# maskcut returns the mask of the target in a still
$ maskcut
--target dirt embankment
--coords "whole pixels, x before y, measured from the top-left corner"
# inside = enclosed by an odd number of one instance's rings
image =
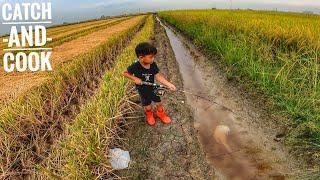
[[[168,93],[162,98],[167,112],[172,118],[173,122],[169,125],[165,125],[158,120],[155,127],[150,127],[146,122],[144,117],[129,123],[128,129],[124,136],[128,138],[123,148],[129,151],[132,158],[132,162],[129,169],[117,172],[122,177],[132,179],[212,179],[214,176],[214,171],[206,161],[197,139],[197,133],[194,129],[193,113],[190,107],[182,102],[186,101],[184,94],[178,93]],[[156,21],[155,26],[155,36],[154,43],[158,50],[156,61],[162,73],[179,88],[183,88],[182,78],[169,41],[163,28]],[[143,109],[138,109],[142,116]]]

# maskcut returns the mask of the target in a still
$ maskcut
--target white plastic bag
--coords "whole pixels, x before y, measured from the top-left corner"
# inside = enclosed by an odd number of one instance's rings
[[[127,168],[130,161],[130,156],[128,151],[125,151],[118,148],[114,148],[109,150],[110,156],[111,157],[109,161],[113,169],[118,170]]]

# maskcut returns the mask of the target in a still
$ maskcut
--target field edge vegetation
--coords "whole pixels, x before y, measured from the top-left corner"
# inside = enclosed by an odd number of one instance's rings
[[[251,91],[261,91],[273,102],[271,112],[290,120],[278,123],[286,127],[285,142],[291,146],[297,156],[302,155],[317,168],[320,161],[320,86],[319,78],[320,58],[320,41],[317,35],[319,32],[319,21],[320,17],[316,15],[309,15],[274,12],[245,11],[241,10],[237,11],[219,10],[179,10],[177,11],[164,11],[157,13],[160,17],[183,33],[189,38],[208,55],[218,57],[226,68],[227,77],[242,83]]]

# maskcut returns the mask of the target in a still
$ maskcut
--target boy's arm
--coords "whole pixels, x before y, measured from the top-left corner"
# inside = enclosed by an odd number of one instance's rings
[[[140,78],[136,77],[135,76],[131,74],[130,74],[127,70],[123,72],[123,76],[124,76],[132,80],[132,82],[133,80],[135,84],[140,85],[142,84],[142,80]]]
[[[177,90],[175,86],[176,85],[174,85],[170,82],[164,78],[164,77],[161,73],[157,73],[155,76],[157,82],[158,82],[168,87],[170,90],[175,91]]]

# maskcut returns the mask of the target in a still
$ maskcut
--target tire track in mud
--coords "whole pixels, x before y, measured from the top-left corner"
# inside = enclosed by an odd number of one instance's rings
[[[297,164],[281,145],[276,143],[262,131],[266,122],[270,122],[269,117],[264,115],[259,112],[249,104],[247,99],[243,97],[241,92],[226,81],[219,68],[210,62],[187,40],[166,25],[164,27],[176,57],[183,80],[184,90],[212,100],[221,105],[213,104],[204,99],[198,98],[190,94],[186,94],[188,103],[194,108],[195,127],[198,132],[200,142],[209,162],[215,168],[218,179],[285,179],[287,176],[291,178],[295,176],[293,171]],[[229,135],[225,134],[227,137],[227,143],[231,148],[231,153],[229,153],[224,145],[218,141],[214,134],[219,126],[228,127],[231,131]],[[232,109],[231,113],[228,109]]]

